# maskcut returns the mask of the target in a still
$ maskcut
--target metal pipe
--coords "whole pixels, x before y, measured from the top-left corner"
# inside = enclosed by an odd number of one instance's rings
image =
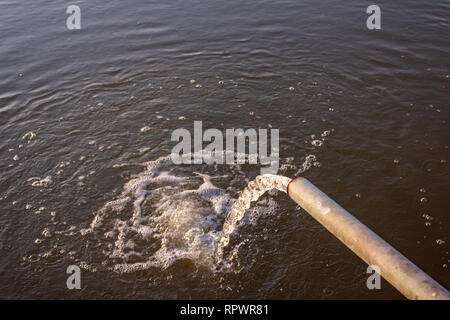
[[[431,300],[450,300],[450,295],[448,291],[380,237],[354,217],[305,178],[297,177],[290,182],[287,188],[287,194],[297,203],[350,249],[369,265],[374,265],[378,266],[382,276],[408,299]]]

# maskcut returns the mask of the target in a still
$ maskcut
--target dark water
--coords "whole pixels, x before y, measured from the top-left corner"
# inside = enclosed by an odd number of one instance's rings
[[[168,220],[152,221],[154,230],[159,229],[159,238],[143,239],[119,223],[132,224],[132,202],[114,211],[104,205],[122,196],[128,182],[147,169],[139,164],[169,155],[174,144],[170,139],[171,131],[183,127],[192,130],[194,120],[202,120],[205,128],[279,128],[281,160],[300,166],[307,154],[313,154],[321,164],[303,174],[448,289],[449,285],[449,127],[450,43],[448,18],[450,7],[449,1],[378,1],[382,14],[382,31],[369,31],[366,27],[368,1],[135,1],[76,1],[81,8],[81,30],[71,31],[66,29],[66,1],[0,1],[0,298],[171,298],[396,299],[403,298],[384,280],[380,291],[366,289],[366,265],[282,193],[274,191],[260,199],[242,220],[227,250],[232,254],[230,271],[218,271],[202,262],[206,249],[185,237],[196,232],[209,245],[208,235],[220,231],[226,212],[214,216],[216,221],[205,223],[202,217],[210,216],[211,204],[195,194],[184,202],[176,198],[185,190],[198,188],[202,181],[194,172],[202,172],[231,200],[259,173],[253,166],[215,168],[207,165],[166,168],[173,179],[162,189],[170,198],[154,192],[142,205],[143,214],[151,220],[157,214]],[[116,265],[128,265],[153,259],[164,245],[182,254],[138,271],[113,271]],[[66,289],[66,267],[72,264],[82,265],[82,291]],[[121,237],[130,243],[130,255],[115,257],[109,252]],[[103,207],[105,220],[95,232],[82,234]],[[331,132],[322,146],[313,146],[310,142],[327,130]],[[37,135],[32,141],[21,139],[30,130]],[[185,183],[174,183],[173,177],[186,177]],[[296,171],[279,172],[291,177]],[[172,221],[170,214],[182,214]]]

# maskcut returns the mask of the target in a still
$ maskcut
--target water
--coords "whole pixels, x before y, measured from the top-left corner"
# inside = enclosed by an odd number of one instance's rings
[[[218,243],[218,254],[219,262],[222,261],[223,248],[229,244],[230,238],[236,228],[237,223],[244,217],[246,211],[251,208],[251,203],[260,199],[263,194],[274,189],[285,192],[290,181],[288,177],[267,174],[258,176],[252,181],[245,188],[229,210],[226,217]]]
[[[450,80],[447,1],[380,1],[383,31],[371,32],[365,26],[365,8],[373,3],[328,1],[169,1],[81,1],[82,30],[66,30],[66,1],[44,1],[34,2],[0,1],[0,10],[0,264],[0,298],[256,298],[301,299],[402,298],[388,283],[382,281],[382,289],[369,291],[365,286],[367,266],[279,190],[260,191],[239,215],[226,220],[243,192],[259,174],[258,165],[174,166],[167,157],[175,143],[170,141],[171,131],[183,127],[192,131],[194,120],[203,120],[203,128],[280,128],[280,175],[290,178],[302,174],[446,287],[450,287],[449,266],[449,129],[448,88]],[[82,291],[66,290],[66,268],[73,263],[82,266]],[[232,225],[227,246],[219,246],[223,226]],[[217,251],[222,251],[222,263],[217,263]]]

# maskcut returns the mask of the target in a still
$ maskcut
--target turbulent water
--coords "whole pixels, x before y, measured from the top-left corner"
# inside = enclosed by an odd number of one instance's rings
[[[80,229],[73,225],[67,230],[50,231],[47,227],[42,232],[43,237],[35,240],[41,245],[55,235],[65,235],[64,242],[69,241],[76,236],[81,235],[81,241],[94,244],[96,259],[80,256],[78,252],[69,252],[70,256],[85,269],[94,272],[100,269],[105,269],[121,273],[154,268],[168,268],[176,261],[186,259],[193,261],[197,267],[205,267],[213,271],[224,268],[228,262],[223,252],[239,222],[250,208],[251,203],[257,201],[265,193],[274,189],[285,192],[290,179],[283,176],[266,174],[258,176],[245,187],[236,200],[230,197],[227,189],[216,186],[213,181],[220,181],[221,185],[231,184],[237,179],[246,179],[245,174],[238,165],[230,167],[224,166],[219,169],[216,165],[211,173],[203,166],[178,168],[169,157],[162,157],[154,161],[135,164],[129,163],[116,166],[141,166],[146,168],[125,184],[119,197],[106,203],[101,209],[97,211],[88,228]],[[37,259],[46,258],[63,253],[55,249],[65,245],[56,241],[51,250],[37,254]],[[294,164],[289,164],[290,169],[296,168]],[[27,257],[32,262],[34,257]],[[310,160],[309,156],[303,166]]]
[[[218,254],[220,259],[224,248],[228,245],[230,236],[236,228],[236,224],[243,218],[245,213],[250,207],[252,202],[256,201],[266,192],[275,189],[286,192],[288,184],[290,180],[289,178],[283,176],[271,175],[266,174],[257,177],[247,185],[231,208],[227,215],[219,240]]]
[[[287,180],[302,174],[447,288],[450,284],[449,267],[449,122],[450,53],[448,39],[450,2],[413,0],[380,1],[382,30],[371,31],[366,28],[367,3],[359,1],[265,0],[77,1],[81,9],[81,30],[67,30],[67,0],[0,1],[0,298],[81,298],[314,299],[349,299],[402,298],[384,279],[381,290],[367,290],[366,265],[291,200],[284,192]],[[203,121],[203,129],[279,129],[280,170],[274,175],[260,176],[260,164],[225,165],[174,165],[168,156],[176,143],[170,139],[173,131],[182,127],[193,133],[194,121]],[[82,290],[66,290],[67,266],[74,264],[82,268]]]

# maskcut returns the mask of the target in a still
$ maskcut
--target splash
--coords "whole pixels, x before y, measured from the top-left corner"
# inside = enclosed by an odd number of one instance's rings
[[[316,156],[312,155],[308,155],[305,159],[305,160],[300,169],[296,172],[295,176],[300,176],[298,175],[302,174],[310,169],[312,165],[320,166],[320,165],[317,161],[317,160]]]
[[[103,237],[102,244],[109,243],[104,251],[108,261],[102,264],[112,264],[111,269],[120,272],[131,272],[155,267],[160,268],[165,268],[171,265],[175,260],[188,259],[193,261],[197,264],[212,268],[221,221],[221,217],[231,206],[232,198],[222,189],[215,186],[212,182],[212,176],[205,173],[193,172],[180,167],[178,171],[167,156],[154,161],[146,163],[147,169],[125,185],[124,190],[118,199],[107,203],[95,216],[89,228],[81,230],[83,237],[95,233],[95,238]],[[110,218],[113,213],[117,216],[114,220]]]
[[[253,172],[238,165],[175,165],[167,155],[153,161],[142,163],[128,163],[114,164],[115,168],[134,166],[141,166],[145,169],[125,183],[120,194],[96,211],[90,223],[83,229],[73,226],[67,229],[67,224],[62,220],[62,231],[48,225],[38,240],[41,246],[49,241],[50,251],[39,253],[35,259],[45,259],[58,254],[68,254],[70,259],[82,267],[93,272],[104,268],[120,273],[126,273],[154,268],[165,269],[180,260],[189,260],[199,268],[206,268],[213,271],[223,270],[228,264],[222,253],[230,241],[230,237],[237,232],[237,226],[253,203],[269,190],[276,189],[284,193],[291,178],[271,174],[257,176],[252,182],[247,177]],[[313,165],[317,158],[309,155],[301,166],[293,165],[294,158],[282,159],[282,174],[287,171],[303,173]],[[90,253],[79,249],[87,246],[96,251]],[[260,214],[269,214],[261,207]],[[260,170],[255,167],[253,173]]]

